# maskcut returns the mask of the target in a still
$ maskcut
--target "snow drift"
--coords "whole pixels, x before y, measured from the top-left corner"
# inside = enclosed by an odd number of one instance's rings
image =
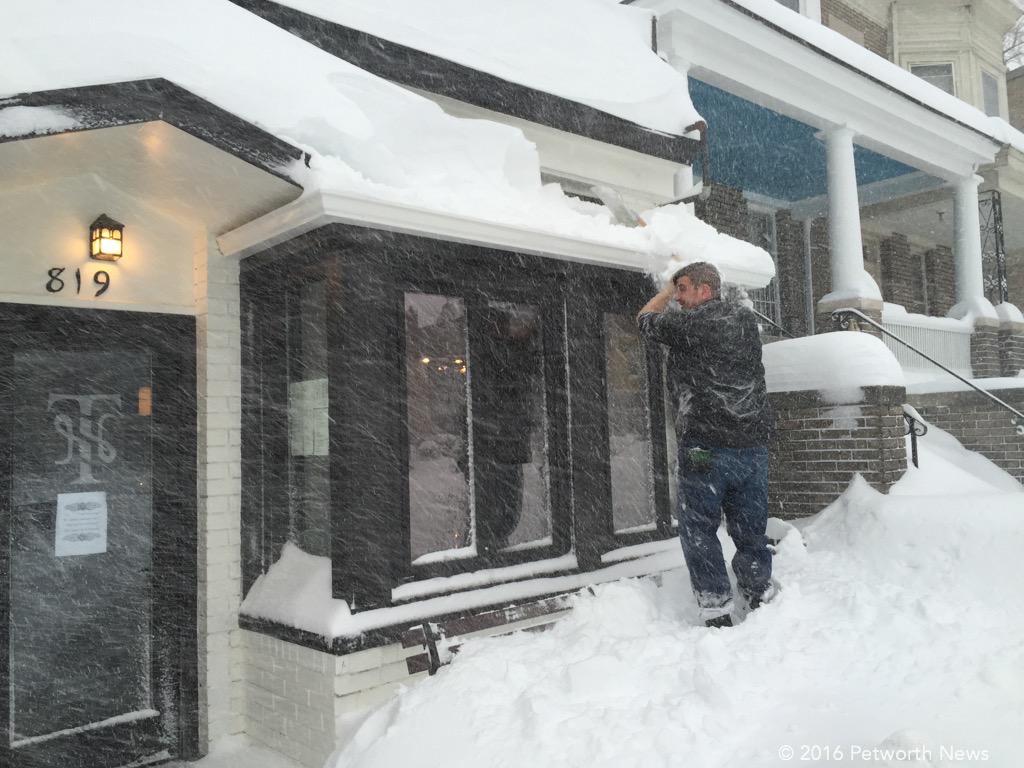
[[[432,767],[443,753],[445,766],[645,768],[778,767],[787,753],[807,764],[906,764],[947,768],[970,765],[1015,768],[1019,763],[1019,728],[1024,719],[1024,606],[1018,598],[1020,553],[1024,547],[1024,494],[1019,484],[988,463],[973,466],[971,485],[937,471],[936,432],[921,440],[922,470],[910,472],[884,497],[858,478],[836,503],[799,527],[777,522],[784,534],[774,565],[784,589],[775,600],[730,630],[709,630],[701,627],[684,568],[668,574],[661,590],[646,580],[608,584],[577,600],[573,614],[549,632],[467,642],[448,668],[411,688],[365,720],[332,764],[337,768]],[[939,435],[939,452],[959,463],[968,453]],[[824,749],[842,750],[845,762],[823,756]]]

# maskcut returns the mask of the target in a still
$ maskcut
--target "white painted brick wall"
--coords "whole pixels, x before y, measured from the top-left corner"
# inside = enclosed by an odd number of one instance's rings
[[[194,294],[197,316],[198,467],[198,604],[200,711],[200,748],[219,738],[244,732],[245,722],[244,656],[237,621],[241,597],[240,534],[241,469],[240,438],[241,387],[239,267],[236,259],[223,257],[213,238],[194,255]]]
[[[330,654],[309,649],[256,633],[243,631],[245,654],[244,675],[246,726],[249,737],[311,768],[320,768],[335,748],[333,679],[334,657]]]
[[[249,737],[310,768],[321,768],[330,754],[344,742],[365,715],[393,698],[402,685],[409,685],[426,676],[426,672],[409,676],[404,659],[422,652],[420,648],[403,648],[397,644],[338,657],[259,634],[243,630],[246,730]]]
[[[244,664],[246,730],[249,737],[310,768],[321,768],[331,753],[345,744],[372,711],[394,699],[401,687],[411,685],[428,676],[427,672],[409,675],[406,660],[425,651],[420,645],[405,649],[398,643],[339,656],[307,648],[254,632],[242,631],[245,653]],[[567,615],[570,611],[565,610],[478,631],[457,640],[504,634],[549,624]]]

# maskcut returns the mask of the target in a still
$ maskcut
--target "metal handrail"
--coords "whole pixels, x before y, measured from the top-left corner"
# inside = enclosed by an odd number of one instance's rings
[[[790,338],[797,338],[783,326],[752,307],[749,309],[758,317],[765,321]]]
[[[858,310],[853,308],[841,308],[832,312],[832,319],[840,324],[844,330],[849,328],[851,321],[849,314],[860,318],[887,336],[902,344],[911,350],[948,373],[1017,417],[1011,422],[1017,427],[1018,434],[1024,434],[1024,414],[997,397],[982,389],[898,336],[885,329],[882,325]]]

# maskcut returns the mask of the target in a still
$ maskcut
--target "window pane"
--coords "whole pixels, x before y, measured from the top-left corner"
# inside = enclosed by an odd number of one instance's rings
[[[982,72],[982,84],[984,107],[986,114],[993,116],[1000,116],[999,101],[999,91],[997,79],[993,76],[986,72]]]
[[[798,12],[800,11],[800,0],[777,0],[779,3],[792,10]]]
[[[304,284],[289,306],[289,401],[288,405],[289,439],[288,495],[289,501],[289,538],[307,553],[322,556],[330,555],[329,517],[330,497],[329,469],[326,318],[326,295],[324,282]]]
[[[911,72],[926,81],[946,92],[952,95],[955,95],[953,72],[951,63],[944,64],[918,65],[911,66]]]
[[[534,306],[491,301],[483,308],[475,321],[480,346],[471,366],[471,381],[474,434],[474,463],[476,467],[475,510],[482,541],[496,548],[523,548],[551,543],[551,529],[542,323],[539,310]]]
[[[653,528],[655,524],[653,497],[653,481],[650,459],[650,436],[647,394],[647,374],[645,350],[632,317],[608,313],[604,315],[608,419],[613,520],[615,530],[619,532],[639,528]]]
[[[475,555],[469,484],[471,458],[468,453],[468,376],[467,321],[465,305],[462,299],[430,294],[406,293],[405,300],[407,418],[409,442],[409,496],[411,557],[422,562]]]

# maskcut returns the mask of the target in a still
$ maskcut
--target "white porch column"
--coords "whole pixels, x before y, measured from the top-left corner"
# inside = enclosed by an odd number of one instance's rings
[[[854,154],[854,132],[845,126],[837,126],[824,131],[827,163],[828,221],[831,273],[831,290],[821,298],[816,308],[819,321],[816,325],[818,331],[831,329],[834,325],[826,320],[832,311],[844,307],[859,309],[877,321],[881,321],[882,301],[881,293],[874,280],[864,268],[859,201]]]
[[[832,273],[830,294],[823,297],[823,303],[835,294],[837,298],[859,296],[863,293],[863,248],[860,224],[859,205],[854,156],[853,131],[844,126],[829,129],[825,132],[827,159],[830,256]]]
[[[954,181],[954,260],[956,299],[957,303],[949,314],[961,317],[970,311],[983,316],[995,317],[994,310],[985,297],[984,290],[978,192],[978,186],[982,181],[981,176],[971,175]]]
[[[956,318],[973,317],[973,332],[971,338],[971,364],[973,376],[978,379],[999,376],[1002,367],[999,348],[999,316],[984,294],[984,286],[978,194],[978,186],[982,178],[974,174],[954,181],[954,258],[956,305],[949,311],[949,315]]]

